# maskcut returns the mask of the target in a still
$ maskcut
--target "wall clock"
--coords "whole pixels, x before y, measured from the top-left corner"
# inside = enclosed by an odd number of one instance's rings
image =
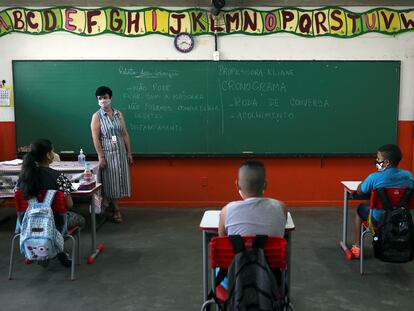
[[[175,37],[174,44],[177,50],[184,53],[188,53],[189,52],[193,49],[194,45],[194,39],[192,35],[188,33],[184,32],[181,32]]]

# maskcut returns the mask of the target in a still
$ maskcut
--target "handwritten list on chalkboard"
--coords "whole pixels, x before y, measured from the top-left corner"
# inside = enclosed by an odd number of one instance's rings
[[[372,154],[378,146],[385,142],[396,142],[397,127],[400,62],[388,61],[226,61],[222,62],[192,61],[17,61],[13,63],[15,81],[17,145],[27,145],[33,137],[46,135],[48,127],[41,121],[30,127],[26,121],[33,117],[32,107],[39,107],[45,114],[38,119],[47,118],[56,129],[65,129],[52,134],[56,150],[63,150],[84,148],[88,153],[94,153],[89,127],[90,117],[98,108],[94,94],[95,89],[101,85],[107,85],[113,89],[113,106],[124,113],[131,139],[134,153],[140,155],[234,155],[246,153],[265,154]],[[378,137],[374,124],[382,123],[384,136]],[[76,92],[67,92],[66,85],[71,86]],[[31,77],[34,71],[37,75],[36,80]],[[49,87],[45,89],[46,80]]]

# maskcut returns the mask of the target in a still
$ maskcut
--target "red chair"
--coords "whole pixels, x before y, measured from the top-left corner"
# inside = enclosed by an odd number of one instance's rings
[[[368,221],[363,221],[361,225],[360,250],[360,274],[363,275],[364,271],[363,260],[364,262],[364,239],[365,235],[371,232]],[[385,188],[386,193],[389,200],[392,206],[397,206],[400,202],[407,188],[393,188]],[[380,198],[378,190],[374,189],[371,193],[370,204],[370,209],[374,209],[385,210],[383,204]],[[414,195],[412,195],[410,199],[406,208],[410,209],[414,209]]]
[[[227,290],[220,285],[216,285],[216,268],[224,269],[228,269],[234,257],[234,251],[230,239],[227,237],[222,236],[213,238],[210,242],[210,261],[212,285],[212,291],[220,302],[223,303],[227,300]],[[264,251],[270,268],[274,271],[280,269],[281,273],[281,284],[285,284],[282,287],[282,293],[283,297],[286,297],[289,290],[286,283],[288,270],[287,272],[287,241],[280,237],[270,237],[269,235],[264,246]],[[246,249],[250,249],[256,236],[242,236]],[[209,305],[215,302],[213,298],[204,302],[201,309],[204,310]]]
[[[74,280],[75,270],[75,261],[79,264],[80,260],[79,244],[80,240],[80,226],[74,226],[76,227],[67,228],[67,231],[63,235],[64,239],[71,239],[72,243],[71,260],[72,260],[71,269],[71,280]],[[28,201],[23,197],[23,193],[20,189],[14,193],[14,199],[17,213],[18,217],[18,222],[21,223],[23,216],[26,211],[28,207]],[[52,209],[54,213],[60,213],[63,215],[67,212],[65,205],[64,193],[60,191],[57,191],[54,197],[52,204]],[[12,278],[13,265],[14,253],[14,247],[15,241],[20,235],[20,226],[16,226],[16,230],[15,234],[12,239],[10,255],[9,272],[9,280],[13,279]],[[38,199],[39,202],[43,201],[46,191],[42,191]],[[26,264],[30,264],[33,262],[26,259],[25,262]]]

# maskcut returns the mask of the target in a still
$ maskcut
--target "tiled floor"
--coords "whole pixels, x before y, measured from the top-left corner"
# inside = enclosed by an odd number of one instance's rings
[[[13,231],[13,209],[0,209],[0,218],[11,214],[12,220],[0,225],[0,310],[50,310],[58,308],[62,311],[69,310],[169,310],[199,310],[202,302],[201,281],[201,234],[197,227],[205,209],[196,208],[144,209],[125,208],[123,212],[124,224],[105,223],[98,233],[98,243],[104,243],[106,248],[93,265],[86,265],[86,258],[90,248],[90,234],[88,226],[82,234],[82,263],[77,272],[77,281],[69,281],[69,270],[60,266],[58,262],[52,262],[47,269],[36,265],[25,266],[17,255],[13,281],[7,281],[10,238]],[[412,310],[414,299],[414,263],[402,264],[385,264],[373,258],[370,243],[366,258],[366,276],[359,276],[358,261],[347,261],[341,252],[338,243],[341,237],[342,209],[338,208],[290,208],[296,227],[292,240],[292,279],[291,298],[296,310],[310,311],[315,310],[359,310],[363,311],[392,310]],[[83,213],[88,217],[86,209]]]

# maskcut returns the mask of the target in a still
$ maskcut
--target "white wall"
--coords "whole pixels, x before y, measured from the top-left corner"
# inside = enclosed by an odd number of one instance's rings
[[[220,59],[239,60],[401,60],[400,105],[399,120],[414,120],[414,31],[396,37],[373,33],[350,39],[339,39],[327,37],[313,38],[304,38],[290,34],[285,34],[262,36],[230,35],[219,38]],[[174,38],[160,35],[151,35],[135,38],[127,38],[108,34],[91,37],[85,37],[63,32],[39,36],[14,33],[0,37],[0,80],[5,79],[9,85],[12,84],[12,60],[73,59],[79,60],[86,59],[114,59],[133,60],[200,59],[211,59],[214,47],[214,38],[208,35],[196,37],[195,48],[188,54],[183,54],[176,51],[173,45]],[[0,108],[0,121],[14,121],[14,113],[13,108]],[[365,11],[370,8],[353,7],[348,9],[355,12]],[[375,79],[376,73],[367,73],[367,79]]]

